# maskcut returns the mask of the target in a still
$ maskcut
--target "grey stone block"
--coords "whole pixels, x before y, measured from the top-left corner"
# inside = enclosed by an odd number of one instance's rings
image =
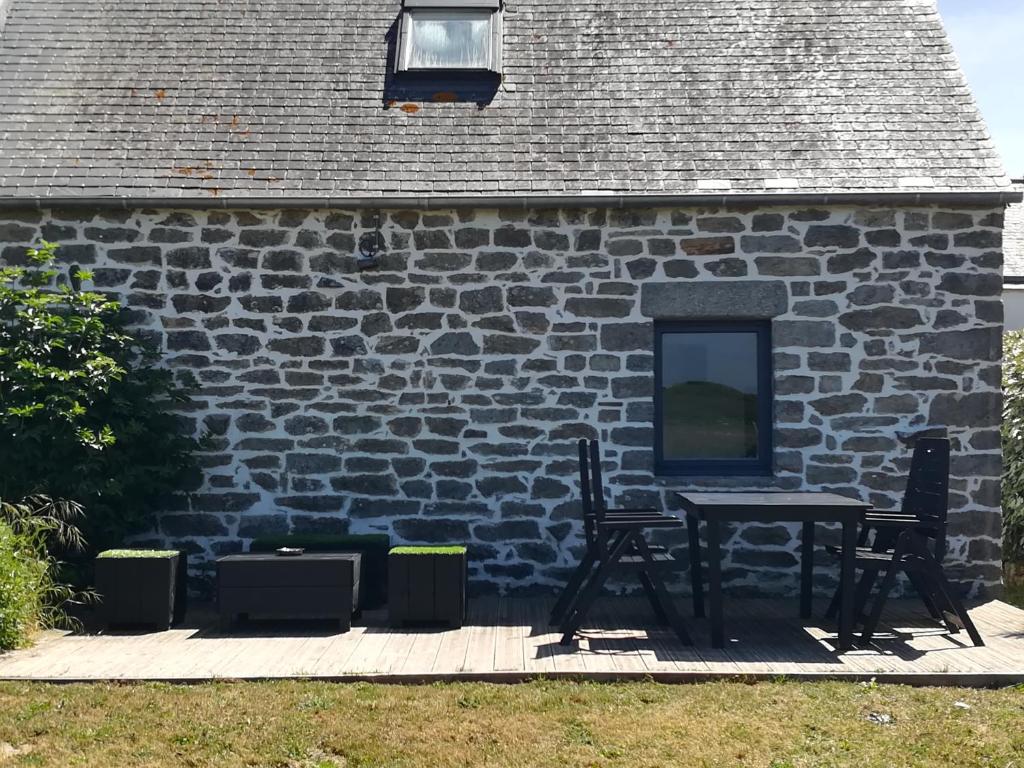
[[[641,287],[641,312],[646,318],[665,319],[751,318],[768,319],[785,313],[788,307],[788,294],[785,283],[778,281],[731,281],[718,283],[685,282],[644,283]]]

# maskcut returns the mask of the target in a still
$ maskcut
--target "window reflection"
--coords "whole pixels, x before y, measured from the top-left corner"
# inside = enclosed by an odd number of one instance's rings
[[[409,42],[406,65],[410,69],[487,69],[490,65],[490,12],[464,11],[417,11],[409,13]]]
[[[708,459],[758,459],[758,419],[758,336],[752,332],[715,332],[711,333],[665,333],[661,335],[662,452],[665,460]]]

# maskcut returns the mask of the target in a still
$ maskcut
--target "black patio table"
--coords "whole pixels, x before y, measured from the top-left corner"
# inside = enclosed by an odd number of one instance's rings
[[[854,623],[854,573],[858,527],[871,504],[834,494],[817,492],[679,492],[679,497],[687,514],[694,605],[698,615],[703,615],[703,587],[698,522],[702,519],[706,523],[709,581],[708,589],[712,643],[715,648],[724,648],[724,628],[721,585],[721,523],[726,522],[802,522],[801,585],[800,616],[808,619],[811,615],[814,537],[815,524],[833,522],[842,525],[841,604],[839,618],[838,649],[845,650],[852,646]]]

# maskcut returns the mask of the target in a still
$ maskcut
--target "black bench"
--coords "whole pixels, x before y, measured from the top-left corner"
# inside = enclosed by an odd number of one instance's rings
[[[284,556],[269,554],[242,554],[225,556],[217,560],[218,582],[218,606],[222,627],[227,628],[237,616],[273,619],[337,619],[345,632],[350,628],[352,614],[359,609],[359,596],[360,553],[312,553],[298,556]]]

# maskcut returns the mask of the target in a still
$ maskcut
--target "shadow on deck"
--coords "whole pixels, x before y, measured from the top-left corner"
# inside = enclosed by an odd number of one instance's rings
[[[597,604],[589,623],[570,646],[560,646],[558,632],[547,624],[548,599],[487,597],[471,600],[466,624],[461,629],[389,628],[383,611],[365,612],[348,632],[340,633],[335,622],[248,622],[223,632],[210,606],[194,606],[185,623],[166,632],[123,631],[44,634],[35,647],[0,656],[0,678],[62,682],[93,680],[156,680],[194,682],[222,679],[311,678],[340,681],[421,682],[443,680],[520,681],[534,678],[651,679],[666,682],[692,682],[714,679],[839,679],[935,685],[996,686],[1024,682],[1024,612],[996,600],[972,607],[971,612],[988,645],[974,649],[965,633],[951,634],[931,621],[916,602],[894,602],[883,627],[871,643],[847,652],[835,651],[835,626],[821,619],[799,620],[796,601],[736,600],[727,603],[726,648],[712,649],[706,620],[688,619],[695,646],[683,646],[669,629],[655,624],[645,602],[632,598],[608,598]]]

